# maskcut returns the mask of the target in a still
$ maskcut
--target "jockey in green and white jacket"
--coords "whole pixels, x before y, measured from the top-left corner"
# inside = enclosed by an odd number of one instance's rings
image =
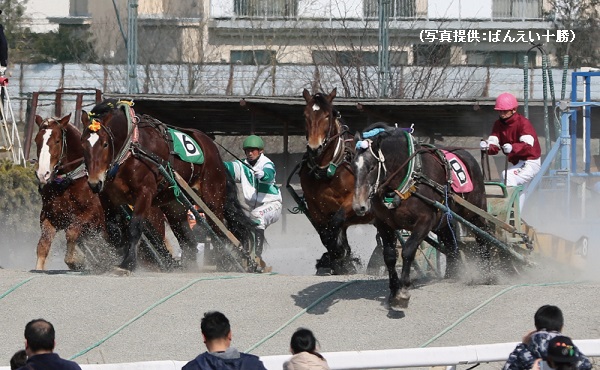
[[[236,182],[241,183],[245,201],[250,209],[250,218],[257,223],[257,228],[260,247],[262,253],[262,243],[264,239],[264,231],[266,227],[280,219],[282,210],[282,199],[280,191],[275,182],[276,173],[274,164],[268,157],[264,155],[264,143],[262,139],[255,135],[251,135],[244,142],[243,146],[246,158],[243,162],[239,161],[225,162],[225,166]]]

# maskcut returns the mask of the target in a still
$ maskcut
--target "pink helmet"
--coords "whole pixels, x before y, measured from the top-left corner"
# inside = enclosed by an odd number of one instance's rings
[[[518,107],[518,103],[516,97],[513,95],[509,93],[502,93],[497,97],[495,106],[495,110],[503,111],[516,109]]]

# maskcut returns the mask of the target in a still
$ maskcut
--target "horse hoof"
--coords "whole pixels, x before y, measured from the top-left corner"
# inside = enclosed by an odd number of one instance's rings
[[[112,271],[111,275],[118,276],[131,276],[132,272],[129,270],[124,269],[120,267],[114,267]]]
[[[390,297],[390,306],[400,308],[408,308],[410,298],[410,294],[407,290],[403,290]]]
[[[316,273],[317,276],[331,276],[332,274],[332,269],[330,268],[319,267],[321,268],[317,268]]]

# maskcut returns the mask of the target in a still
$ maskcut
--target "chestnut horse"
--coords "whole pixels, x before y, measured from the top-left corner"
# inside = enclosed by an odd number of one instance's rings
[[[57,231],[64,230],[66,235],[67,247],[65,262],[71,270],[80,270],[90,267],[91,261],[86,261],[83,255],[77,252],[77,246],[81,246],[85,243],[97,243],[101,249],[103,240],[108,242],[117,250],[123,242],[121,229],[126,225],[125,217],[120,215],[121,212],[108,204],[104,208],[98,196],[92,192],[87,183],[87,178],[83,160],[83,150],[81,144],[81,132],[69,122],[70,114],[62,118],[52,118],[44,119],[36,114],[35,121],[39,128],[35,138],[38,160],[36,175],[38,179],[42,201],[42,209],[40,215],[41,236],[37,248],[36,270],[45,270],[46,260]],[[151,213],[150,220],[155,240],[164,240],[165,229],[164,217],[159,209],[154,208]],[[159,253],[169,261],[170,255],[165,249],[161,251],[159,246]],[[109,250],[100,251],[99,260],[104,259],[109,254]]]
[[[182,263],[187,264],[195,261],[197,252],[195,238],[189,226],[187,216],[188,206],[182,201],[179,187],[174,184],[173,177],[175,172],[181,176],[220,220],[225,222],[230,231],[246,246],[252,241],[254,225],[244,213],[237,196],[237,188],[227,172],[218,150],[212,139],[199,130],[177,128],[186,151],[198,154],[199,150],[193,144],[190,138],[198,144],[204,156],[203,164],[187,162],[174,155],[173,140],[167,130],[168,126],[148,115],[136,116],[131,106],[133,102],[120,102],[114,99],[107,99],[95,106],[90,113],[82,114],[82,122],[85,128],[81,139],[88,176],[88,183],[93,192],[104,194],[115,204],[133,204],[133,214],[128,230],[129,241],[124,258],[119,267],[126,272],[134,270],[137,262],[137,245],[140,239],[140,228],[142,220],[147,216],[152,206],[157,206],[163,211],[182,249]],[[218,236],[223,236],[221,230],[216,227],[209,217],[208,222]]]
[[[432,230],[443,245],[447,261],[446,276],[451,277],[455,274],[459,257],[459,241],[450,215],[442,212],[432,206],[433,201],[448,205],[455,212],[478,227],[485,230],[486,226],[484,219],[475,213],[455,203],[452,198],[451,179],[451,168],[442,151],[430,146],[423,146],[414,142],[412,135],[405,130],[394,128],[382,123],[377,123],[370,126],[362,133],[357,133],[357,152],[352,165],[356,176],[353,207],[357,214],[374,213],[376,225],[384,246],[384,260],[388,270],[390,293],[389,301],[392,306],[407,307],[410,297],[410,269],[418,247]],[[487,210],[483,175],[479,165],[473,156],[464,150],[451,150],[462,162],[465,168],[452,162],[452,168],[468,172],[472,185],[472,191],[457,194],[475,206],[483,210]],[[402,269],[400,280],[395,267],[397,259],[396,244],[396,231],[401,229],[410,230],[411,234],[402,249]],[[484,274],[489,274],[490,250],[481,238],[477,238],[477,252],[484,262]],[[463,182],[468,184],[468,177],[460,176]]]
[[[306,127],[307,149],[300,167],[300,181],[307,208],[306,214],[318,233],[327,251],[317,262],[316,269],[320,272],[325,270],[334,274],[356,273],[355,261],[347,237],[347,228],[352,225],[370,223],[374,218],[368,213],[358,216],[352,208],[355,177],[350,164],[354,154],[354,138],[343,124],[339,113],[333,106],[333,101],[336,95],[336,88],[328,96],[320,93],[311,96],[308,90],[304,89],[303,96],[306,101],[304,112]]]

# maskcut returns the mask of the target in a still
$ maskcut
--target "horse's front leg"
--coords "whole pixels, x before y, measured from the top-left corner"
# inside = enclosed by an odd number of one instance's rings
[[[332,273],[336,275],[356,274],[356,267],[353,260],[350,246],[347,237],[347,228],[344,224],[345,218],[345,213],[343,209],[339,209],[321,229],[319,233],[321,240],[327,249],[327,256],[324,255],[317,263],[317,269],[322,268],[330,267]],[[329,262],[330,266],[325,266],[325,262]],[[326,260],[328,256],[329,261]]]
[[[429,224],[426,220],[421,220],[416,223],[416,227],[411,230],[411,234],[402,249],[402,267],[400,281],[400,291],[394,299],[393,303],[403,308],[407,308],[411,296],[409,291],[411,284],[410,274],[412,265],[414,261],[417,250],[419,246],[423,241],[430,229]]]
[[[153,197],[151,193],[147,192],[137,194],[134,198],[136,201],[133,208],[133,214],[127,231],[128,233],[128,243],[124,254],[124,258],[119,267],[124,270],[131,272],[137,267],[137,260],[138,246],[141,239],[143,228],[143,223],[150,208]]]
[[[396,268],[397,257],[396,244],[396,237],[395,230],[381,221],[377,220],[375,222],[375,227],[376,227],[383,246],[383,259],[387,268],[389,277],[389,290],[390,288],[389,302],[390,306],[403,307],[398,301],[396,297],[397,297],[400,286],[400,280]]]
[[[45,270],[46,261],[50,250],[51,244],[56,234],[57,230],[47,218],[42,219],[40,224],[41,230],[41,235],[38,243],[37,248],[36,270]]]
[[[82,228],[80,224],[76,223],[72,223],[65,231],[65,233],[67,244],[67,250],[64,261],[67,266],[72,270],[79,271],[84,269],[85,265],[85,260],[82,256],[78,251],[77,245],[81,236]]]

